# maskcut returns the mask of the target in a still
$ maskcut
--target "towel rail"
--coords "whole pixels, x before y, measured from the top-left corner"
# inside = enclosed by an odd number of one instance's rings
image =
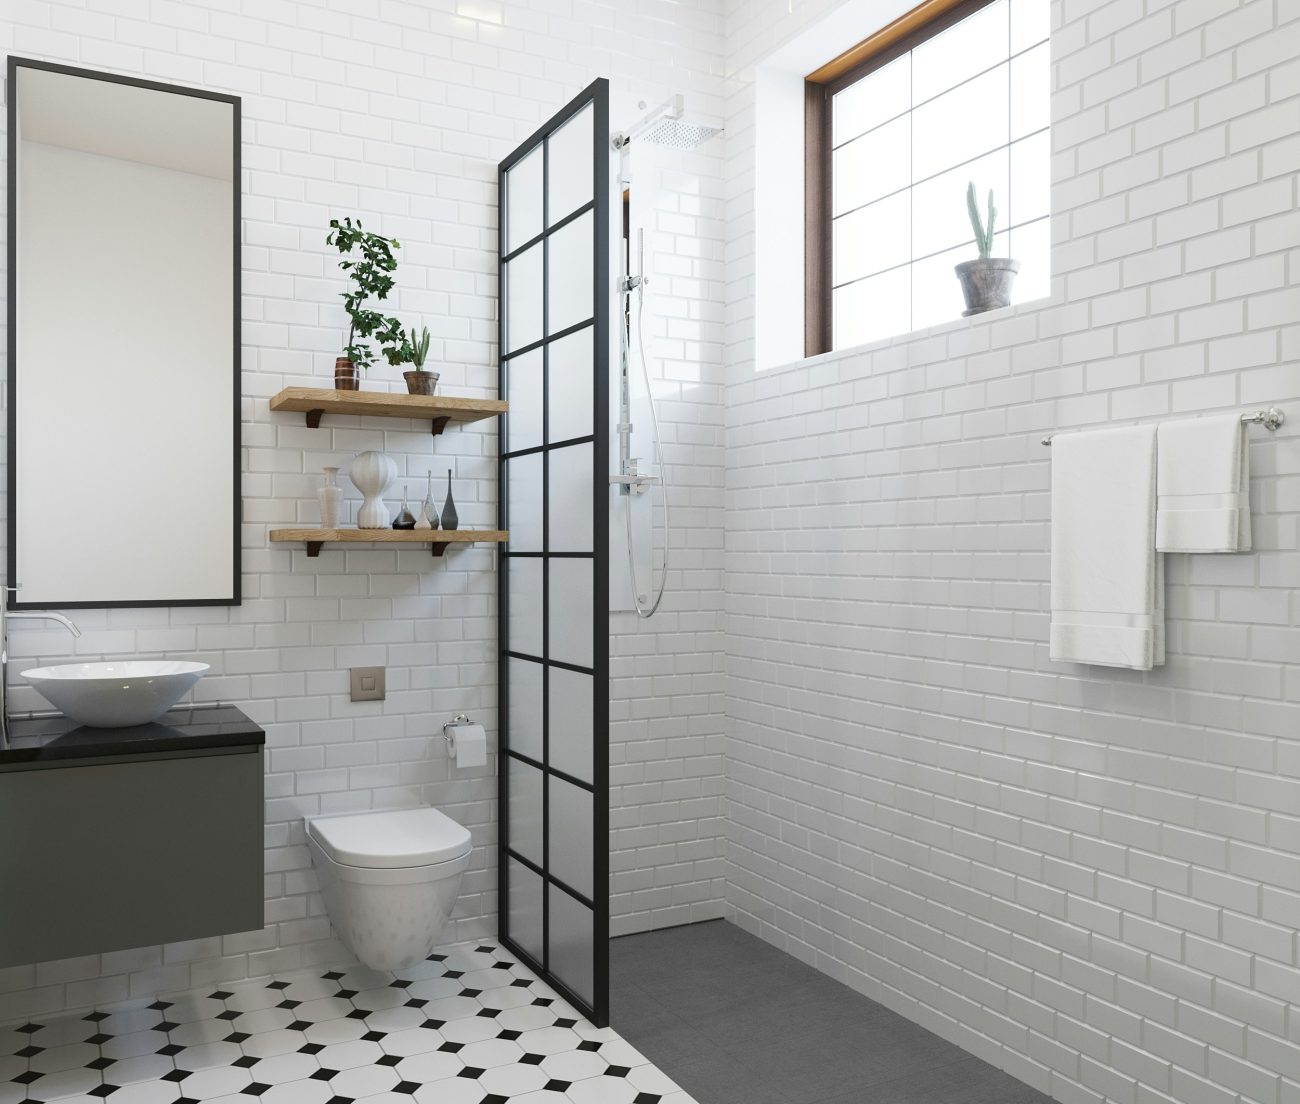
[[[1285,416],[1282,410],[1275,407],[1270,407],[1265,410],[1261,410],[1241,415],[1242,424],[1262,424],[1270,431],[1275,431],[1285,423]],[[1041,439],[1041,444],[1046,447],[1051,445],[1054,434],[1048,434]]]

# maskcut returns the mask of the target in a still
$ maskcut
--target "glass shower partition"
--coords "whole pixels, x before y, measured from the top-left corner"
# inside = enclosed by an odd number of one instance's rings
[[[600,1027],[608,1018],[608,520],[609,382],[613,276],[611,260],[608,82],[598,79],[499,164],[500,393],[510,404],[503,422],[500,467],[500,528],[511,531],[501,557],[499,608],[500,760],[499,919],[502,942]]]

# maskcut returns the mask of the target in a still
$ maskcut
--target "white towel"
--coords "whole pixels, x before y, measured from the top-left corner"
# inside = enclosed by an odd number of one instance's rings
[[[1155,551],[1156,477],[1156,426],[1148,425],[1055,435],[1052,444],[1050,659],[1060,661],[1147,670],[1164,663],[1163,557]]]
[[[1251,524],[1249,500],[1248,433],[1238,414],[1161,422],[1157,437],[1157,494],[1156,549],[1163,552],[1214,553],[1251,550]]]

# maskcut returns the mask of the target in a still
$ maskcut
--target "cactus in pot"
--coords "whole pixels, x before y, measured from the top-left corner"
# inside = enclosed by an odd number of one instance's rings
[[[966,191],[966,204],[978,253],[978,258],[955,265],[955,271],[961,283],[966,305],[964,317],[1009,305],[1014,278],[1019,269],[1019,262],[1009,258],[994,258],[992,254],[997,213],[992,189],[987,195],[987,221],[982,220],[977,199],[975,185],[971,180]]]

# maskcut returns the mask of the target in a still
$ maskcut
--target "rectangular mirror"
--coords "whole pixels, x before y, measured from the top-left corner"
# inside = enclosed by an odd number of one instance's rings
[[[240,596],[240,103],[239,98],[12,57],[8,58],[8,576],[10,608],[239,604]]]

